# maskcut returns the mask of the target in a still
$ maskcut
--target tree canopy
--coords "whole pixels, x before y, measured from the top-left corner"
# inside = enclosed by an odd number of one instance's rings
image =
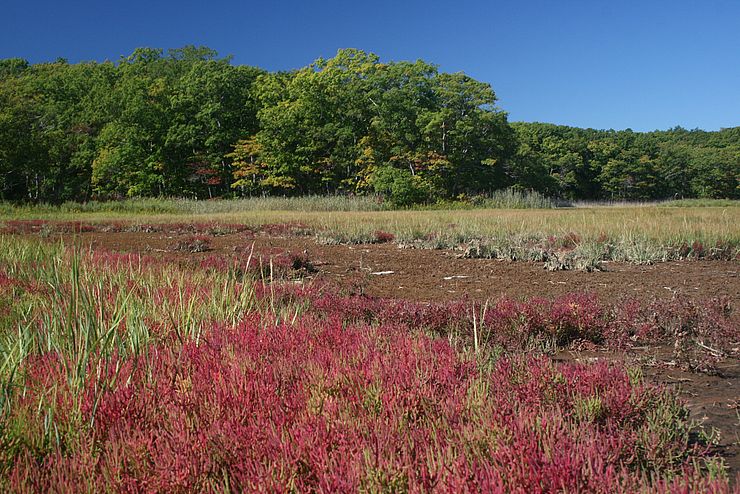
[[[22,59],[0,60],[0,198],[4,200],[46,202],[148,196],[220,197],[252,194],[381,193],[399,205],[474,195],[512,186],[570,199],[658,199],[678,196],[740,198],[740,127],[711,132],[678,128],[647,133],[585,129],[537,123],[509,123],[491,86],[461,73],[442,73],[437,66],[423,61],[382,62],[377,55],[353,49],[340,50],[334,57],[291,72],[270,73],[255,67],[236,65],[209,48],[189,46],[171,50],[141,48],[115,62],[71,64],[64,60],[33,65]]]

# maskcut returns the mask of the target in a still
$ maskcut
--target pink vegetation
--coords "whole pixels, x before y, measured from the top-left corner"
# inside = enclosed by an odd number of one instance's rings
[[[9,473],[14,491],[80,492],[92,489],[131,492],[249,491],[253,490],[345,492],[359,490],[469,492],[633,492],[648,488],[657,492],[730,492],[726,482],[703,480],[690,459],[702,452],[687,444],[682,415],[672,397],[658,389],[631,382],[623,369],[601,365],[558,365],[546,359],[515,357],[498,360],[490,372],[481,370],[480,363],[457,352],[443,340],[410,334],[403,325],[348,325],[339,317],[318,318],[309,315],[291,325],[273,325],[253,316],[232,329],[216,325],[200,345],[151,347],[146,355],[125,359],[116,374],[116,358],[90,371],[93,375],[82,394],[82,422],[91,426],[80,432],[74,449],[36,458],[31,449],[20,455]],[[61,366],[55,358],[43,357],[30,362],[28,393],[13,413],[34,417],[28,408],[54,384],[59,391],[58,413],[72,413]],[[673,482],[648,483],[651,472],[677,472]]]

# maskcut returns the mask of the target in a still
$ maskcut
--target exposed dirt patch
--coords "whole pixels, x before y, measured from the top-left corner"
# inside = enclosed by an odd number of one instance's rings
[[[202,253],[174,252],[172,246],[178,243],[179,236],[159,233],[80,233],[79,238],[85,243],[109,250],[139,252],[157,256],[173,256],[244,255],[255,242],[255,251],[267,255],[282,251],[304,255],[317,269],[316,278],[333,282],[346,289],[379,297],[426,301],[454,300],[466,296],[476,300],[495,299],[505,295],[517,298],[543,297],[550,298],[573,292],[595,292],[603,302],[614,303],[626,298],[654,299],[678,296],[698,300],[716,297],[727,297],[734,304],[740,303],[740,261],[689,261],[669,262],[646,266],[623,263],[606,263],[607,272],[566,271],[547,272],[540,263],[512,262],[482,259],[461,259],[454,251],[441,250],[400,249],[394,244],[352,245],[319,245],[310,237],[275,237],[234,234],[210,237],[210,251]]]

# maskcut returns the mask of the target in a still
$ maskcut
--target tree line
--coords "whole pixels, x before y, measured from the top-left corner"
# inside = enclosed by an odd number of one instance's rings
[[[31,64],[21,59],[0,59],[0,200],[54,203],[145,196],[218,197],[271,194],[379,193],[400,205],[474,196],[507,187],[530,189],[565,199],[660,199],[674,197],[740,198],[740,127],[711,132],[678,128],[657,132],[605,131],[537,123],[509,122],[491,86],[461,73],[445,73],[426,61],[381,62],[376,55],[349,48],[296,71],[271,73],[256,67],[235,65],[209,48],[189,46],[168,51],[143,47],[116,62],[51,63]]]

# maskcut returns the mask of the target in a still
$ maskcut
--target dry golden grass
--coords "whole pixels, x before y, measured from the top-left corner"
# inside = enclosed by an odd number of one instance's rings
[[[392,233],[398,238],[408,240],[432,237],[452,242],[471,239],[510,236],[561,236],[572,232],[585,239],[608,237],[612,239],[643,239],[663,244],[699,241],[714,245],[719,241],[740,244],[740,207],[666,207],[662,205],[624,206],[602,206],[550,209],[464,209],[442,210],[358,211],[270,210],[209,207],[205,204],[196,214],[180,211],[143,209],[139,212],[128,207],[121,211],[71,211],[63,209],[7,209],[0,211],[0,221],[18,219],[38,219],[94,222],[123,221],[136,223],[207,222],[238,223],[253,226],[268,224],[294,222],[304,224],[314,230],[329,235],[337,235],[349,240],[361,240],[380,230]]]

